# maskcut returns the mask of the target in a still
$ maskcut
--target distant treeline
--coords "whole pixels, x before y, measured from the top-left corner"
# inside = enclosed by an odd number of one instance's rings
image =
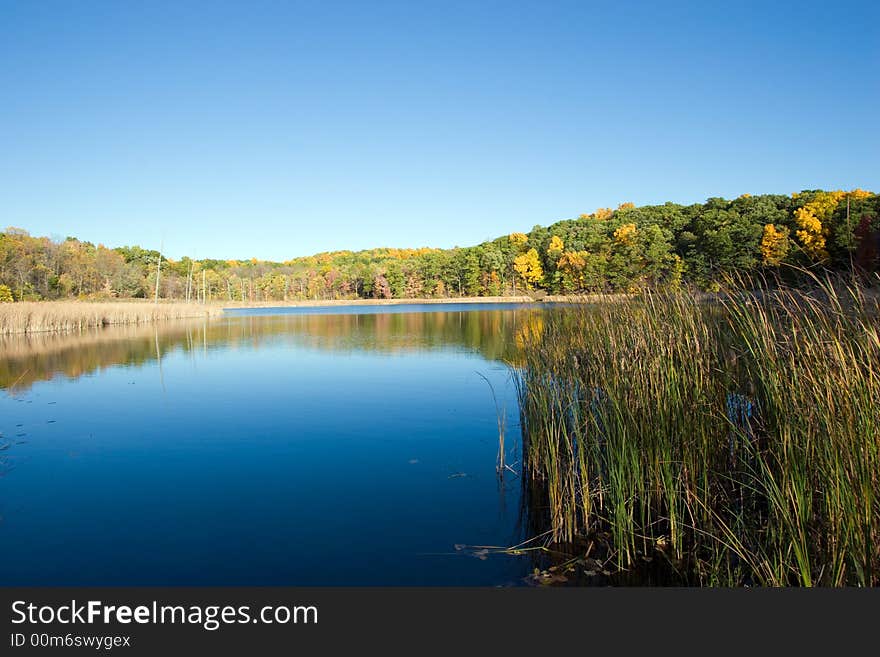
[[[410,249],[382,248],[356,252],[338,251],[284,261],[161,259],[159,252],[135,246],[109,248],[70,237],[61,242],[29,235],[24,229],[10,228],[0,234],[0,301],[71,298],[153,297],[159,269],[159,297],[182,300],[273,301],[304,299],[406,298],[558,293],[629,292],[643,288],[674,288],[684,284],[713,291],[728,273],[773,272],[787,265],[834,269],[854,269],[871,274],[880,270],[880,195],[857,189],[850,192],[811,190],[789,195],[743,195],[734,200],[711,198],[702,204],[640,206],[624,203],[615,210],[606,208],[546,227],[536,226],[528,233],[513,233],[472,247],[447,249]]]

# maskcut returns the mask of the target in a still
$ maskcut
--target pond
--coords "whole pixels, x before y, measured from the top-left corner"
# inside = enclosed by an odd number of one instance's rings
[[[46,334],[1,339],[0,352],[0,585],[518,585],[529,570],[528,560],[484,551],[478,546],[512,546],[522,540],[519,481],[514,471],[497,477],[498,407],[505,416],[507,461],[518,471],[519,417],[508,362],[515,358],[517,327],[543,310],[536,306],[475,304],[380,307],[265,309],[228,311],[221,319],[114,328],[71,335]]]

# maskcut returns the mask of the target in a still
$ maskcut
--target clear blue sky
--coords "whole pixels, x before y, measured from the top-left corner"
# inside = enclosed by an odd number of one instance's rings
[[[623,202],[699,202],[710,196],[852,187],[880,189],[880,12],[874,2],[647,3],[589,2],[189,2],[68,2],[0,0],[0,223],[58,237],[72,235],[113,246],[135,243],[156,249],[163,241],[168,256],[280,259],[322,251],[380,246],[461,246]]]

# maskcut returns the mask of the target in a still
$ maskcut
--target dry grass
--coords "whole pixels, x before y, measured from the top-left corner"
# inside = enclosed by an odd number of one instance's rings
[[[202,305],[170,302],[157,304],[146,301],[102,302],[49,301],[45,302],[23,302],[0,304],[0,335],[62,331],[75,331],[108,325],[139,324],[175,319],[222,315],[222,308],[218,305]]]

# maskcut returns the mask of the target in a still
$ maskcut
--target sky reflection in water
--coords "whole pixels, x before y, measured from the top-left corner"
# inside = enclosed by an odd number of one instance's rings
[[[340,314],[320,312],[241,312],[216,320],[107,330],[73,336],[34,336],[0,341],[0,474],[0,585],[66,584],[517,585],[529,566],[520,559],[492,555],[485,561],[455,550],[455,545],[511,545],[519,541],[519,482],[510,475],[502,495],[494,471],[497,446],[496,414],[486,375],[507,412],[508,446],[518,434],[515,394],[504,359],[512,358],[516,327],[539,310],[518,307],[439,309],[435,306]]]

